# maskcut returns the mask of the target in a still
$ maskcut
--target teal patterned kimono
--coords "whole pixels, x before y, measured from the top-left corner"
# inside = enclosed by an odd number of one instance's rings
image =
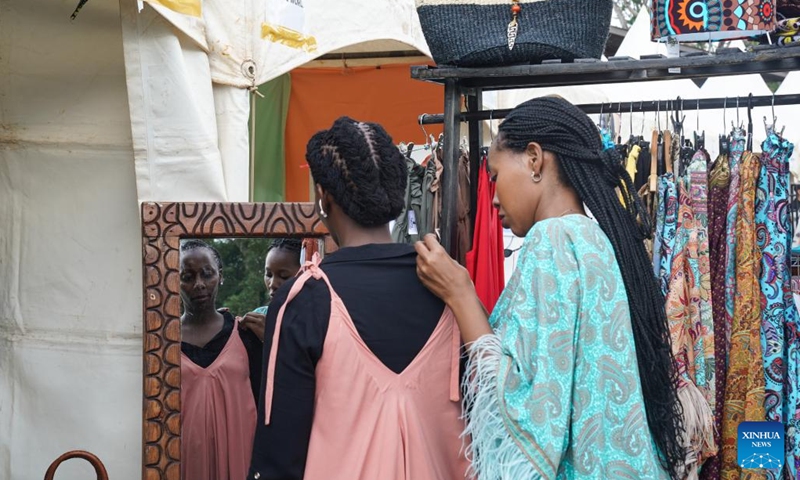
[[[467,434],[473,439],[468,449],[478,480],[579,479],[667,479],[669,474],[660,467],[657,451],[648,429],[626,292],[610,241],[595,222],[579,214],[539,221],[526,235],[519,262],[489,321],[496,334],[483,336],[470,347],[464,403],[468,418]]]

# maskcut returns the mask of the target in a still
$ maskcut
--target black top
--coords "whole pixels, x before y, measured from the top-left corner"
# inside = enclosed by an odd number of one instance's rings
[[[189,359],[202,368],[208,368],[217,358],[227,343],[235,324],[235,320],[232,314],[227,311],[221,311],[225,320],[222,329],[205,346],[201,347],[181,341],[181,350]],[[258,402],[261,377],[263,344],[252,331],[240,328],[239,334],[248,354],[251,385],[254,397]]]
[[[444,310],[444,304],[421,284],[416,273],[416,253],[410,244],[382,244],[340,249],[324,259],[321,267],[350,314],[360,336],[379,360],[396,373],[402,372],[423,348],[439,321]],[[315,367],[321,356],[330,316],[331,300],[327,286],[323,280],[310,279],[292,302],[286,308],[282,326],[275,373],[275,385],[270,426],[264,425],[264,377],[262,384],[252,462],[248,479],[254,479],[257,472],[260,480],[299,480],[303,478],[314,409],[315,389]],[[268,361],[277,315],[296,279],[292,279],[281,287],[273,298],[266,320],[264,359]]]

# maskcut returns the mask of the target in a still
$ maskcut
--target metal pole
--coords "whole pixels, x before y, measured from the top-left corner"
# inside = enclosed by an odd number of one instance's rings
[[[445,85],[444,141],[443,154],[443,193],[441,227],[441,242],[443,246],[450,255],[455,257],[455,250],[457,234],[458,210],[458,201],[459,193],[458,186],[459,147],[461,103],[461,90],[457,80],[446,80]]]
[[[616,102],[576,105],[587,114],[598,114],[602,111],[616,110],[630,112],[656,112],[667,104],[668,100],[652,100],[654,101]],[[800,105],[800,94],[791,94],[787,95],[739,97],[740,102],[755,107],[765,107],[775,105]],[[706,99],[678,99],[700,110],[722,109],[736,102],[736,97]],[[460,122],[468,122],[474,120],[503,119],[512,109],[499,109],[497,110],[483,110],[472,112],[465,112],[459,116]],[[439,114],[426,115],[423,124],[442,124],[444,116]]]
[[[469,144],[470,168],[470,238],[474,238],[475,221],[477,210],[477,192],[479,168],[481,168],[482,126],[480,121],[473,120],[469,122]],[[468,111],[473,112],[482,110],[482,90],[477,89],[474,94],[468,96],[467,101]]]

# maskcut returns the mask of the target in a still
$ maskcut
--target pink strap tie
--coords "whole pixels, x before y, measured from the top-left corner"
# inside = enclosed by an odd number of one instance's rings
[[[276,363],[281,329],[286,306],[297,296],[306,282],[311,278],[319,279],[324,278],[327,284],[328,282],[319,266],[321,259],[319,253],[314,253],[312,260],[306,263],[298,274],[298,279],[294,284],[280,310],[277,317],[268,361],[265,396],[265,426],[270,424],[274,391],[274,382]]]

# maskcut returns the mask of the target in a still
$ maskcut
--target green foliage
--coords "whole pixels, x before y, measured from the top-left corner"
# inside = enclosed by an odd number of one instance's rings
[[[272,240],[264,238],[239,238],[235,239],[215,239],[208,242],[219,251],[223,264],[223,273],[224,283],[220,286],[217,301],[218,308],[226,307],[235,315],[241,316],[261,306],[266,305],[267,299],[267,294],[264,282],[264,261]]]

